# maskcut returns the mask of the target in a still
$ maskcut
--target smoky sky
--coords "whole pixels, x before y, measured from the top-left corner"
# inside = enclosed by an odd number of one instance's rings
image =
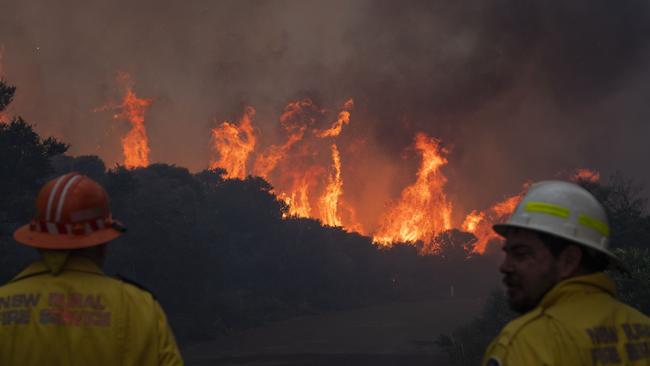
[[[428,1],[59,1],[0,1],[0,44],[3,48],[2,76],[19,89],[10,113],[22,115],[43,134],[56,136],[72,144],[71,154],[98,154],[110,166],[121,161],[120,138],[129,129],[128,123],[113,120],[110,112],[93,111],[121,97],[115,74],[119,71],[130,72],[137,95],[155,100],[146,118],[153,160],[181,165],[196,171],[206,167],[210,159],[209,130],[222,120],[237,120],[248,104],[258,110],[254,121],[262,148],[285,139],[277,119],[287,101],[308,96],[333,112],[350,97],[356,100],[350,123],[341,138],[346,193],[352,195],[378,180],[393,194],[413,179],[418,157],[410,146],[418,130],[439,138],[449,151],[447,171],[449,193],[466,208],[482,208],[518,190],[525,180],[561,178],[582,167],[599,170],[606,176],[618,170],[646,186],[650,185],[650,170],[647,166],[650,106],[650,11],[647,1],[582,0],[554,2],[540,0]]]

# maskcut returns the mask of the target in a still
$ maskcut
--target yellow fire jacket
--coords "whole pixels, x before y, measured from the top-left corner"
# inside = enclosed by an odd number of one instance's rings
[[[131,284],[106,276],[91,260],[82,257],[70,256],[59,275],[54,276],[41,260],[33,263],[6,285],[0,288],[0,366],[56,365],[77,366],[96,365],[126,366],[135,365],[182,365],[183,362],[163,311],[151,294]]]
[[[615,283],[604,272],[569,279],[558,284],[546,294],[536,308],[507,324],[487,349],[482,364],[491,366],[506,365],[650,365],[650,318],[615,299]]]

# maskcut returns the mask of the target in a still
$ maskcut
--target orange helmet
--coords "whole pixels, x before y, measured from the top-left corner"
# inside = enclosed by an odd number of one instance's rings
[[[111,218],[108,195],[100,185],[86,176],[73,172],[54,179],[45,184],[38,194],[36,201],[36,214],[31,223],[21,227],[14,232],[14,239],[19,242],[28,246],[46,249],[73,249],[89,247],[105,243],[117,238],[124,230],[122,226]]]

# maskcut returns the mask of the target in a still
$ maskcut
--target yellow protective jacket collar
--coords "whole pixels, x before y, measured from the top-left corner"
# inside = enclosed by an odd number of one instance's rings
[[[65,262],[60,270],[62,271],[74,271],[90,273],[101,275],[105,273],[91,259],[79,256],[70,255]],[[43,259],[38,261],[34,262],[13,278],[10,282],[14,282],[29,277],[45,273],[53,272]]]
[[[598,292],[605,292],[614,297],[616,296],[616,286],[613,280],[606,274],[602,272],[569,278],[557,284],[543,297],[538,306],[542,311],[551,307],[560,302],[569,301],[573,297]]]
[[[486,366],[549,365],[604,365],[615,364],[633,366],[650,366],[650,337],[645,337],[645,329],[650,329],[650,318],[633,308],[617,300],[615,296],[616,287],[612,279],[606,274],[601,272],[568,279],[557,284],[545,295],[536,308],[508,323],[490,345],[486,351],[482,364]]]

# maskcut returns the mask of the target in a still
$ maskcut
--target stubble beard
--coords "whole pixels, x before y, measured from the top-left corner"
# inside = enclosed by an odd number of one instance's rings
[[[532,310],[537,307],[543,298],[558,282],[558,273],[557,266],[553,263],[548,269],[547,271],[540,275],[538,280],[532,285],[532,288],[525,289],[520,283],[519,291],[524,291],[522,298],[513,298],[508,294],[507,298],[510,309],[520,314],[524,314]]]

